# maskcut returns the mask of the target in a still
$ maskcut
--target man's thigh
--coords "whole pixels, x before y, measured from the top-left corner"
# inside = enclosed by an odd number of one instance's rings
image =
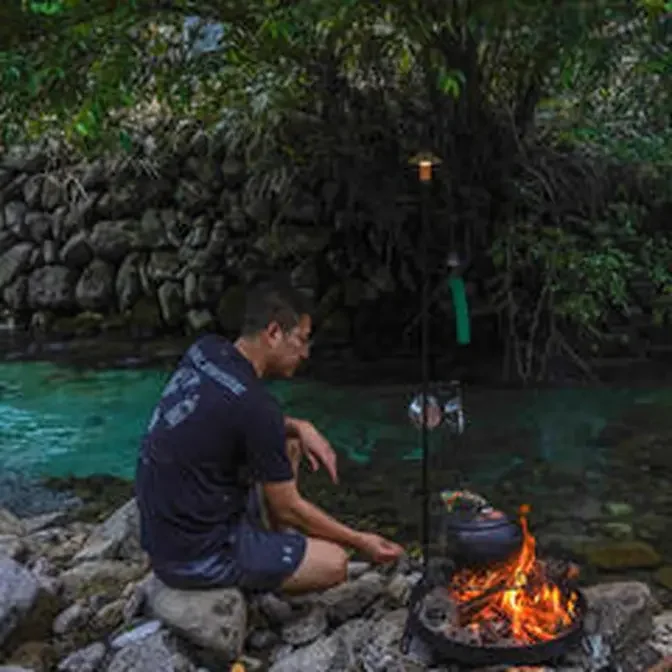
[[[282,532],[265,529],[248,522],[243,522],[237,528],[234,535],[233,561],[236,567],[237,583],[241,589],[251,592],[270,592],[280,589],[287,580],[296,573],[304,562],[308,547],[308,541],[305,536],[294,532]]]

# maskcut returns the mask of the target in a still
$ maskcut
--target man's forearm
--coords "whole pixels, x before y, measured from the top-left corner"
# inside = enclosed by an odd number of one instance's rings
[[[309,536],[323,539],[358,550],[360,542],[360,533],[341,523],[315,505],[303,498],[299,498],[295,504],[280,516],[284,524],[299,529]]]

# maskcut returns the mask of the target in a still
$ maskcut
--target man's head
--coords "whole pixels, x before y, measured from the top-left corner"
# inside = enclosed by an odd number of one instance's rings
[[[310,353],[310,339],[312,327],[311,311],[307,297],[299,291],[284,283],[278,282],[268,282],[252,288],[246,298],[245,312],[240,336],[245,340],[254,341],[263,360],[264,373],[273,376],[291,377],[303,360],[307,359]]]

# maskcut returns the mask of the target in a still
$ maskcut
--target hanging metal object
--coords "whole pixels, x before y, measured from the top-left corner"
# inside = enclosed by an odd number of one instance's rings
[[[427,429],[433,430],[439,427],[443,421],[443,410],[437,398],[430,395],[427,399]],[[423,394],[418,394],[412,400],[408,408],[408,416],[412,423],[416,428],[421,430],[423,426]]]
[[[452,381],[447,386],[436,394],[427,396],[427,430],[434,430],[444,425],[454,434],[463,434],[466,424],[461,387],[459,381]],[[421,430],[423,426],[423,394],[417,394],[411,401],[408,407],[408,416],[414,427]]]

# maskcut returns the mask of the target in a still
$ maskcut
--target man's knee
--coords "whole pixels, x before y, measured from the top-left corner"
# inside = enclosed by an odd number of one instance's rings
[[[341,547],[334,544],[330,544],[331,547],[328,551],[328,555],[325,564],[325,574],[329,577],[331,585],[339,585],[347,580],[348,572],[348,556],[345,550]]]
[[[301,564],[297,570],[283,585],[283,590],[294,593],[310,592],[324,590],[339,585],[347,580],[348,555],[342,547],[327,541],[312,538],[307,540],[305,555]]]

